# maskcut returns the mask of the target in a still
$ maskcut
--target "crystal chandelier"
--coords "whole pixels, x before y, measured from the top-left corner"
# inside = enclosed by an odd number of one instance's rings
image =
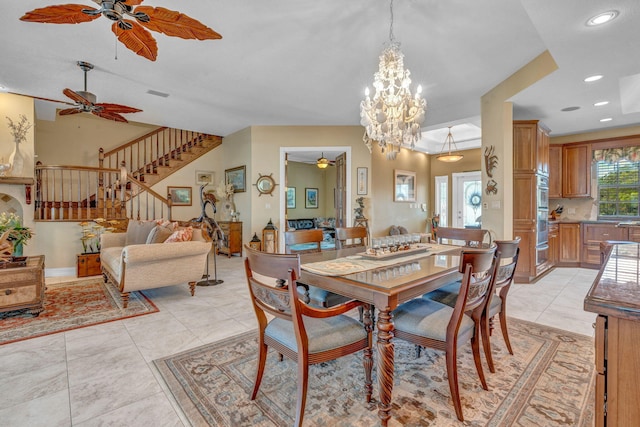
[[[417,141],[421,140],[421,125],[425,118],[426,102],[421,96],[422,88],[418,86],[416,94],[412,95],[410,89],[411,80],[409,70],[404,68],[403,60],[404,56],[400,49],[400,43],[396,42],[393,33],[393,0],[391,0],[390,5],[391,22],[389,36],[389,44],[383,51],[379,58],[379,70],[374,75],[374,83],[375,93],[372,100],[368,87],[365,92],[365,98],[361,103],[361,123],[365,128],[363,140],[371,153],[372,147],[372,142],[376,141],[389,160],[395,159],[402,146],[408,146],[413,149]]]
[[[462,154],[452,154],[451,150],[451,146],[453,143],[454,148],[457,148],[451,132],[452,125],[448,127],[449,131],[448,134],[443,144],[442,153],[436,157],[438,161],[449,162],[456,162],[460,160],[464,157]],[[445,148],[446,150],[448,146],[448,153],[445,153]]]

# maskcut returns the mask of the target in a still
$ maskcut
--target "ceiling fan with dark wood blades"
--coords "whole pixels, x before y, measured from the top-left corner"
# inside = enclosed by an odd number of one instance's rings
[[[62,110],[59,111],[58,115],[67,115],[76,114],[84,112],[89,112],[99,117],[120,122],[129,122],[120,114],[140,112],[143,110],[127,106],[109,103],[96,103],[97,97],[92,93],[87,91],[87,72],[94,68],[92,64],[82,61],[78,61],[77,64],[84,72],[84,91],[74,91],[67,88],[63,90],[63,94],[68,97],[76,103],[75,107]]]
[[[144,0],[91,0],[100,6],[98,9],[78,4],[55,5],[37,9],[27,12],[20,20],[30,22],[61,24],[76,24],[91,21],[103,16],[114,22],[112,26],[112,30],[120,42],[137,54],[155,62],[157,56],[157,42],[148,30],[163,33],[168,36],[199,40],[212,39],[222,39],[221,35],[197,20],[179,12],[160,7],[139,6]]]

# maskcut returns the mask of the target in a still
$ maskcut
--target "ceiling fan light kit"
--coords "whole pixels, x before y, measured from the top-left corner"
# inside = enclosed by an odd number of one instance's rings
[[[62,116],[67,115],[89,112],[99,117],[125,123],[129,122],[120,114],[129,113],[141,112],[142,110],[135,108],[117,104],[105,103],[96,103],[97,96],[87,90],[87,72],[94,68],[93,64],[83,61],[77,61],[78,67],[82,69],[84,73],[84,91],[74,91],[67,88],[63,90],[63,94],[73,100],[77,104],[72,108],[60,110],[58,114]]]
[[[138,6],[145,0],[92,0],[101,7],[97,9],[77,4],[55,5],[32,10],[21,17],[21,21],[60,24],[74,24],[92,21],[102,16],[114,22],[112,29],[118,40],[135,53],[152,61],[157,59],[157,44],[149,30],[162,33],[168,36],[201,40],[223,38],[220,34],[195,19],[179,12],[160,7]]]

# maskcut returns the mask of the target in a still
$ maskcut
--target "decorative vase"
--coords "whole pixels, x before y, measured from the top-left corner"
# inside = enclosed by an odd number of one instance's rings
[[[18,257],[23,256],[23,244],[22,242],[18,242],[14,244],[13,250],[13,254],[11,254],[15,257]]]
[[[232,220],[232,213],[235,212],[235,204],[232,198],[228,198],[223,201],[221,205],[221,212],[222,220],[224,221],[228,221]]]
[[[24,158],[22,153],[20,150],[20,141],[16,140],[15,143],[15,148],[9,159],[9,164],[11,164],[11,170],[10,174],[13,176],[22,176],[23,172],[24,162]]]

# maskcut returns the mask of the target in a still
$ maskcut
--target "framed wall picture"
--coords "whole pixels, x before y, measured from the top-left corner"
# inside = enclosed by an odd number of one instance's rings
[[[313,209],[318,208],[318,189],[316,188],[305,188],[305,208],[309,209]]]
[[[296,188],[294,187],[287,187],[286,192],[286,205],[287,209],[295,209],[296,207]]]
[[[357,167],[357,195],[368,195],[368,167]]]
[[[246,192],[246,166],[241,166],[225,170],[225,184],[233,184],[235,193]]]
[[[172,204],[174,206],[192,206],[192,187],[187,187],[167,186],[168,194],[171,198]]]
[[[198,170],[195,172],[196,176],[196,184],[199,185],[209,185],[214,184],[215,180],[214,179],[214,172],[212,171],[204,171]]]
[[[411,171],[399,170],[395,169],[394,172],[394,202],[416,202],[416,173]]]

